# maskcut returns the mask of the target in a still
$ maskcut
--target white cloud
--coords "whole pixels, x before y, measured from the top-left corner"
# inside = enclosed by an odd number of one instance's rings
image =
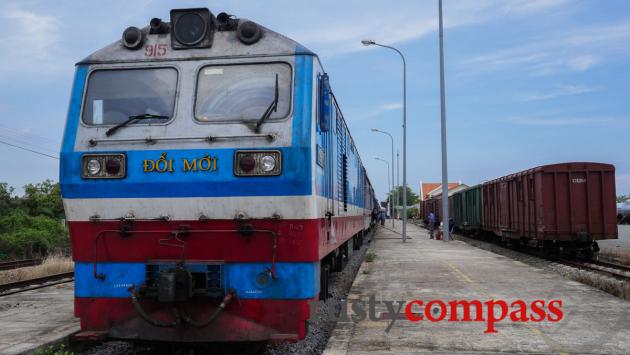
[[[567,0],[521,0],[519,1],[510,1],[506,2],[505,7],[505,11],[508,13],[530,13],[535,12],[549,8],[558,6],[564,4],[568,2]]]
[[[628,47],[619,44],[630,40],[630,20],[610,25],[589,26],[581,28],[571,28],[559,33],[545,33],[543,37],[531,37],[526,44],[474,56],[461,62],[461,69],[464,74],[472,74],[501,71],[509,71],[513,73],[525,73],[531,75],[547,75],[562,72],[582,72],[587,71],[600,64],[605,60],[609,61],[630,55]]]
[[[584,85],[558,85],[555,89],[544,93],[535,93],[527,95],[523,97],[523,101],[537,101],[548,100],[560,97],[569,96],[579,95],[592,92],[598,89]]]
[[[378,42],[391,45],[419,38],[438,30],[437,2],[410,1],[395,4],[387,3],[379,3],[369,6],[361,2],[352,2],[348,3],[332,2],[335,11],[325,16],[325,25],[322,25],[321,18],[316,21],[300,23],[299,30],[289,30],[289,36],[317,51],[320,55],[327,56],[352,52],[364,48],[360,42],[363,39],[372,39]],[[444,3],[444,28],[461,27],[490,21],[503,16],[528,14],[565,3],[565,0],[523,0],[513,1],[508,4],[499,0],[478,0],[474,1],[453,1]],[[357,7],[362,10],[357,12]]]
[[[618,123],[627,121],[628,119],[624,118],[608,117],[535,117],[512,117],[507,119],[506,121],[517,125],[536,126],[581,126],[606,125]]]
[[[379,106],[379,109],[384,111],[401,109],[403,108],[403,104],[401,103],[387,103]]]
[[[0,69],[0,74],[6,75],[17,74],[24,72],[37,74],[57,69],[55,57],[60,53],[57,49],[60,41],[60,28],[59,21],[51,16],[21,9],[15,6],[10,5],[0,9],[0,20],[3,24],[3,29],[0,33],[0,40],[5,48],[0,54],[0,62],[4,63]]]
[[[595,65],[599,61],[592,55],[582,55],[568,60],[568,64],[571,69],[578,71],[585,71],[589,69]]]

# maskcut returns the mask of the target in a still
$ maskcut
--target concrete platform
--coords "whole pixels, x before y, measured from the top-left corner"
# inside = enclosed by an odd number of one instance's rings
[[[348,297],[348,314],[353,315],[351,304],[357,300],[367,301],[372,294],[377,301],[388,301],[439,300],[446,302],[453,300],[505,300],[509,306],[516,299],[524,300],[528,306],[535,300],[562,299],[563,320],[556,322],[512,322],[508,317],[495,325],[497,333],[485,334],[487,322],[447,322],[431,322],[427,321],[411,322],[404,316],[404,306],[389,332],[385,332],[392,319],[383,302],[375,306],[376,315],[386,319],[371,320],[367,317],[356,322],[349,319],[338,321],[324,354],[353,354],[376,353],[388,354],[421,353],[524,353],[565,354],[569,353],[630,354],[630,303],[588,286],[502,256],[476,248],[459,241],[443,242],[429,239],[424,229],[409,224],[408,231],[412,239],[403,244],[394,232],[380,229],[369,249],[377,255],[373,262],[363,262]],[[414,306],[414,313],[422,313],[422,308]],[[394,303],[394,309],[398,309],[398,303]]]
[[[74,288],[73,283],[65,283],[2,297],[0,297],[0,354],[25,354],[34,353],[36,349],[42,346],[60,341],[79,330],[79,320],[73,316],[73,300]]]

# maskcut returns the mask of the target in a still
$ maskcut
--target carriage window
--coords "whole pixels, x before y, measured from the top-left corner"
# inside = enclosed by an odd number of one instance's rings
[[[291,67],[284,63],[271,63],[267,64],[257,64],[210,66],[202,68],[199,73],[197,83],[197,94],[195,106],[195,119],[204,122],[229,121],[256,121],[260,119],[274,102],[277,88],[278,92],[278,97],[276,110],[272,112],[267,121],[282,119],[288,116],[290,111],[291,85]]]
[[[128,120],[130,116],[143,115],[147,114],[171,118],[174,111],[177,82],[177,71],[172,68],[157,68],[153,69],[137,69],[103,70],[95,71],[90,75],[82,118],[84,123],[91,125],[115,125]],[[138,120],[132,124],[142,123],[165,122],[165,118],[154,118]]]

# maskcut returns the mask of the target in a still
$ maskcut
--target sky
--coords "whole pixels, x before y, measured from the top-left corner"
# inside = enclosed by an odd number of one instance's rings
[[[384,48],[362,46],[360,41],[367,38],[402,50],[407,60],[407,183],[417,193],[420,181],[441,181],[439,56],[437,0],[385,1],[364,0],[336,1],[256,1],[176,1],[158,0],[135,1],[4,0],[0,3],[1,41],[0,62],[0,140],[57,157],[63,132],[75,62],[119,38],[126,26],[144,27],[153,16],[168,19],[170,8],[207,7],[216,14],[223,11],[252,20],[296,40],[320,56],[363,161],[380,198],[387,192],[386,166],[373,157],[391,158],[389,137],[371,131],[371,127],[391,132],[402,163],[402,62],[395,52]],[[615,164],[618,194],[630,194],[630,2],[622,0],[482,0],[470,1],[444,0],[446,105],[449,180],[471,185],[542,164],[573,161],[591,161]],[[21,150],[0,143],[0,181],[20,189],[23,185],[49,179],[58,180],[58,159]]]

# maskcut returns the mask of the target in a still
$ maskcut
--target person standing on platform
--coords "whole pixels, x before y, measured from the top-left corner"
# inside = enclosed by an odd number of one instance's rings
[[[430,212],[429,215],[429,220],[428,224],[429,230],[430,239],[434,239],[435,220],[435,214],[432,212]]]

